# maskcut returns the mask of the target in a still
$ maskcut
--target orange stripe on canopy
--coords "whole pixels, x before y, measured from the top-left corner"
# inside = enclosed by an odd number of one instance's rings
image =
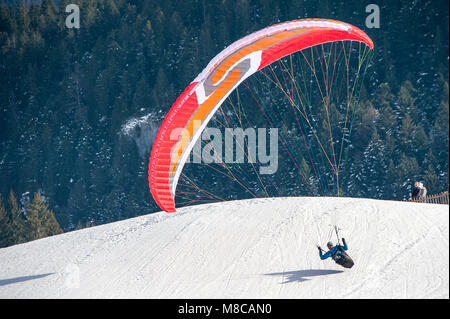
[[[171,169],[171,174],[173,175],[175,169],[179,162],[181,155],[185,149],[188,145],[191,138],[194,134],[196,129],[198,129],[198,123],[203,121],[217,104],[223,97],[238,81],[240,77],[240,70],[236,70],[231,73],[227,80],[223,82],[205,102],[199,107],[197,111],[188,123],[185,129],[179,142],[176,147],[173,151],[173,157]]]
[[[277,33],[272,36],[261,39],[250,45],[238,51],[225,60],[212,76],[212,84],[215,85],[225,74],[229,70],[231,66],[237,62],[245,56],[252,52],[257,51],[263,50],[273,45],[286,39],[305,32],[309,31],[314,29],[301,29],[299,30],[289,31]]]

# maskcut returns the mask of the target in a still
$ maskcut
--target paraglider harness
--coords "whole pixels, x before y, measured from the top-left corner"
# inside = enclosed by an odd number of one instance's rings
[[[352,260],[348,255],[343,249],[344,248],[339,247],[336,251],[331,257],[336,263],[346,268],[351,268],[353,265],[354,264]]]

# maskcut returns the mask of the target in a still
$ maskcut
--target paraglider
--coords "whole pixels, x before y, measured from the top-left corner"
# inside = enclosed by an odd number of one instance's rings
[[[330,257],[338,264],[346,268],[350,268],[354,265],[353,261],[348,255],[345,251],[349,249],[346,243],[344,238],[342,238],[343,244],[345,245],[339,245],[333,246],[333,242],[328,242],[327,245],[329,251],[323,254],[321,249],[319,246],[319,253],[321,260],[324,260]]]
[[[165,118],[156,136],[151,153],[148,171],[150,190],[156,203],[166,212],[175,212],[175,194],[178,181],[182,170],[191,150],[213,115],[229,95],[237,86],[251,75],[275,61],[295,52],[318,45],[330,42],[349,40],[363,43],[372,49],[374,43],[365,33],[358,28],[346,23],[334,20],[318,19],[301,19],[277,24],[253,33],[235,42],[219,53],[185,90],[175,102]]]
[[[338,232],[337,225],[335,228],[336,234],[338,238],[338,244],[334,246],[330,240],[327,244],[328,252],[323,253],[322,247],[318,246],[319,254],[321,260],[325,260],[330,257],[338,264],[345,268],[349,268],[353,267],[354,263],[350,256],[345,252],[349,249],[344,237],[342,240],[343,245],[340,245]]]

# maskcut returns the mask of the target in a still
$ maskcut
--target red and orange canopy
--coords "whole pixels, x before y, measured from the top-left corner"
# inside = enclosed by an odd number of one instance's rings
[[[349,40],[365,43],[369,48],[373,49],[373,42],[365,33],[358,28],[340,21],[320,19],[305,19],[291,21],[274,25],[253,33],[235,42],[218,54],[176,100],[163,122],[158,132],[152,149],[148,171],[150,191],[158,205],[166,212],[175,212],[175,192],[179,176],[191,150],[209,121],[223,102],[240,83],[254,73],[282,57],[313,46],[329,42]]]

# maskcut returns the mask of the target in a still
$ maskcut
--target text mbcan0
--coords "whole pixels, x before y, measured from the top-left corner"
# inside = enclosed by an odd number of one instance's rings
[[[240,314],[238,313],[245,314],[249,313],[254,314],[267,314],[271,313],[271,304],[239,304],[235,304],[231,303],[233,304],[223,304],[223,311],[222,311],[225,315],[225,313]]]

